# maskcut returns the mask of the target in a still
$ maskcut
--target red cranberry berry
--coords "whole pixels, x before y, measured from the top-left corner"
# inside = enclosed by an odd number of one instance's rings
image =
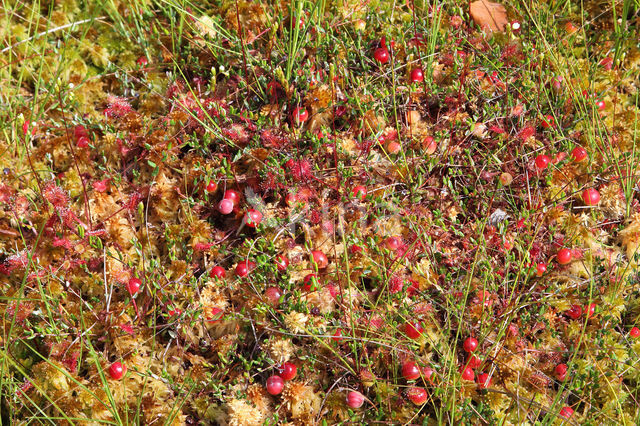
[[[463,380],[469,381],[473,381],[475,376],[475,374],[472,368],[468,367],[464,367],[461,371],[461,376]]]
[[[226,190],[223,196],[223,199],[227,199],[232,201],[235,205],[236,204],[240,201],[240,193],[234,190],[230,189]]]
[[[405,380],[416,380],[421,376],[421,372],[419,367],[414,362],[408,361],[402,365],[401,374]]]
[[[423,81],[424,79],[424,75],[422,69],[418,68],[416,68],[411,71],[410,78],[411,82],[418,83]]]
[[[554,373],[556,377],[559,381],[564,381],[566,377],[568,369],[568,365],[561,363],[563,364],[558,364],[554,369]]]
[[[127,285],[127,289],[130,295],[134,295],[138,292],[140,288],[142,283],[140,279],[133,277],[128,281]]]
[[[549,156],[541,154],[536,157],[535,161],[535,165],[538,170],[542,170],[546,168],[549,163],[551,162],[551,158]]]
[[[407,392],[407,397],[413,404],[418,405],[423,405],[426,401],[428,396],[426,390],[420,387],[411,387]]]
[[[327,267],[328,265],[328,259],[326,255],[321,251],[316,250],[311,252],[313,262],[317,265],[318,269],[323,269]]]
[[[77,139],[76,143],[79,148],[87,148],[89,145],[89,140],[87,136],[81,136]]]
[[[364,403],[365,398],[364,397],[360,392],[354,391],[349,391],[346,398],[347,400],[347,405],[351,408],[360,408]]]
[[[223,309],[219,307],[212,307],[210,316],[208,316],[207,321],[210,323],[217,323],[221,321],[224,313]]]
[[[361,185],[358,185],[353,188],[352,193],[353,197],[363,202],[367,195],[367,190],[365,186]]]
[[[250,227],[253,228],[257,227],[260,223],[263,217],[262,213],[257,210],[253,209],[249,209],[246,213],[243,219],[244,224],[245,224]]]
[[[224,278],[226,273],[224,268],[220,266],[215,266],[211,269],[210,273],[210,277],[213,278]]]
[[[246,277],[255,267],[255,263],[251,261],[246,260],[241,262],[237,265],[235,270],[236,274],[240,277]]]
[[[579,162],[587,158],[588,154],[585,148],[584,148],[580,146],[575,146],[577,147],[574,147],[571,153],[572,157],[573,157],[574,161]]]
[[[560,416],[568,419],[569,418],[573,416],[574,411],[571,407],[565,406],[560,411]]]
[[[282,379],[286,381],[290,381],[291,380],[296,376],[297,372],[297,366],[294,364],[289,362],[285,362],[278,368],[279,374]]]
[[[289,260],[288,259],[285,255],[281,254],[277,256],[276,256],[275,260],[276,266],[278,271],[282,272],[286,270],[289,264]]]
[[[486,373],[482,373],[477,376],[478,389],[484,389],[488,388],[491,384],[491,380],[490,376]]]
[[[274,375],[267,379],[266,384],[266,389],[268,393],[275,396],[281,393],[284,387],[284,380],[280,376]]]
[[[389,250],[394,251],[396,250],[402,246],[402,240],[400,237],[396,236],[390,236],[392,237],[388,237],[385,241],[385,245]]]
[[[541,124],[543,128],[550,128],[554,127],[554,122],[555,124],[554,117],[551,115],[545,115],[542,120],[542,122]]]
[[[569,263],[572,259],[572,251],[567,248],[563,248],[558,251],[557,256],[557,260],[559,264],[564,265]]]
[[[265,297],[270,304],[274,305],[278,305],[283,294],[280,288],[271,286],[273,287],[268,287],[265,291]]]
[[[303,284],[303,289],[306,291],[314,291],[318,289],[318,282],[317,275],[313,273],[310,273],[304,277]]]
[[[206,191],[210,193],[215,192],[218,186],[213,180],[210,180],[206,186]]]
[[[566,311],[567,316],[575,320],[579,318],[582,314],[582,309],[579,305],[575,304],[573,305],[572,305],[570,309]]]
[[[220,213],[224,215],[230,214],[233,211],[234,207],[234,202],[231,200],[226,198],[221,200],[218,204],[217,208]]]
[[[469,337],[465,341],[464,340],[463,347],[466,352],[473,352],[477,349],[478,343],[477,339],[473,338],[474,337]]]
[[[413,339],[417,339],[421,336],[424,331],[424,329],[422,325],[417,321],[413,321],[405,323],[404,329],[405,333],[409,338]]]
[[[388,49],[384,47],[379,47],[381,48],[377,48],[374,52],[374,59],[381,64],[385,64],[389,61],[390,57],[390,55]]]
[[[472,368],[473,369],[477,369],[482,364],[482,360],[474,355],[470,356],[467,362],[467,366]]]
[[[591,318],[595,313],[596,305],[596,303],[591,303],[586,306],[585,307],[584,312],[587,319]]]
[[[583,192],[582,197],[583,200],[585,204],[589,206],[593,206],[597,205],[600,201],[600,195],[598,191],[594,188],[588,188]]]
[[[118,380],[122,378],[125,374],[127,369],[125,365],[120,362],[115,362],[110,366],[108,371],[111,378],[115,380]]]
[[[306,108],[302,107],[299,107],[295,108],[292,115],[293,119],[296,124],[304,123],[309,118],[309,114]]]

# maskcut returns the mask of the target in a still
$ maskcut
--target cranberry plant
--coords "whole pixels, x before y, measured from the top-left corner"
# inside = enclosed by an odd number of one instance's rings
[[[8,6],[0,32],[0,319],[0,422],[144,424],[356,424],[505,423],[630,424],[638,422],[639,281],[640,211],[637,150],[639,49],[631,32],[640,22],[635,2],[506,2],[499,28],[491,32],[469,5],[452,2],[224,1],[210,3],[22,3]]]

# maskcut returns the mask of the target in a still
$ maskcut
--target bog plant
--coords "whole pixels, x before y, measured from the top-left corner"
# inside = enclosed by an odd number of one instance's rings
[[[159,2],[7,3],[0,18],[0,409],[2,424],[375,424],[637,424],[638,400],[640,209],[637,154],[639,45],[633,32],[640,23],[637,1],[505,2],[487,24],[486,12],[459,2],[311,2],[221,1],[208,4]]]

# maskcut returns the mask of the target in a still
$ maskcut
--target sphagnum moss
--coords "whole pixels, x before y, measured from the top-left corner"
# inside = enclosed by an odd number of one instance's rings
[[[637,166],[638,99],[635,88],[640,56],[632,31],[639,21],[634,1],[554,4],[505,2],[508,22],[503,31],[483,35],[464,6],[448,0],[436,6],[420,2],[224,2],[208,5],[161,3],[79,3],[72,0],[50,6],[38,3],[7,5],[0,27],[0,314],[0,393],[2,422],[186,424],[449,423],[558,423],[632,424],[638,420],[637,325],[639,320],[638,251],[640,236]],[[264,385],[285,361],[297,366],[296,376],[274,397]],[[403,377],[402,365],[413,362],[420,376]],[[118,362],[123,365],[121,378],[109,373]],[[136,292],[126,290],[131,279],[141,280]]]

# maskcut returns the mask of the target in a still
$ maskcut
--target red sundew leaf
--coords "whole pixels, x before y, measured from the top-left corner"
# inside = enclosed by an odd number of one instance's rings
[[[412,45],[418,47],[424,45],[426,41],[424,34],[420,33],[417,33],[414,37],[410,39],[408,43],[409,43],[410,47]]]
[[[31,127],[31,133],[32,137],[36,132],[36,129],[37,123],[31,123],[30,121],[26,120],[23,124],[22,130],[24,135],[27,135],[29,131],[29,127]]]
[[[67,206],[69,202],[69,198],[66,192],[62,188],[58,186],[53,182],[48,182],[43,190],[43,194],[46,199],[56,208],[63,208]]]
[[[389,280],[389,290],[391,294],[395,294],[401,291],[402,291],[404,284],[404,278],[398,275],[393,275]]]
[[[33,283],[36,279],[40,279],[44,278],[47,272],[44,270],[39,270],[39,271],[31,273],[27,276],[27,281],[31,283]]]
[[[535,135],[536,132],[534,127],[530,126],[526,126],[518,132],[517,137],[523,141]]]
[[[532,259],[537,260],[538,260],[540,256],[542,253],[542,248],[540,244],[536,242],[534,242],[529,252]]]
[[[206,251],[210,249],[210,248],[214,246],[214,243],[199,243],[201,242],[194,244],[194,249],[197,251]]]
[[[198,76],[193,78],[193,84],[195,85],[198,92],[199,93],[203,92],[202,91],[202,87],[205,86],[206,82],[204,78]]]
[[[522,104],[516,104],[511,110],[511,115],[514,117],[520,117],[524,112],[524,105]]]
[[[244,116],[244,112],[239,115],[240,120],[244,122],[245,125],[247,130],[251,132],[255,132],[257,130],[257,126],[254,124],[250,118]]]
[[[417,303],[411,308],[414,315],[425,315],[433,312],[433,306],[429,303]]]
[[[419,284],[416,280],[410,279],[408,279],[407,294],[410,298],[411,297],[415,295],[419,292]]]
[[[26,396],[26,392],[33,388],[33,385],[29,380],[25,379],[25,381],[16,391],[17,396],[22,396],[22,395]]]
[[[321,213],[320,212],[316,210],[313,210],[309,212],[308,217],[309,221],[316,225],[320,223],[322,219]]]
[[[126,156],[132,149],[125,142],[118,138],[117,140],[116,138],[116,142],[119,148],[119,151],[122,156]]]
[[[10,187],[3,184],[0,184],[0,203],[8,203],[11,198],[13,191]]]
[[[368,153],[373,146],[374,145],[374,141],[369,139],[367,139],[358,144],[358,147],[360,151],[364,153]],[[381,139],[384,139],[382,136]]]
[[[103,193],[104,192],[106,192],[110,178],[106,178],[102,180],[94,182],[92,185],[95,191]]]
[[[397,140],[398,136],[398,134],[397,129],[391,128],[389,128],[385,130],[383,134],[384,140],[386,142]]]
[[[129,113],[133,111],[132,107],[126,99],[116,96],[110,95],[107,97],[108,107],[105,109],[104,114],[105,116],[111,118],[116,117],[120,117]]]
[[[556,248],[560,248],[564,246],[564,236],[560,234],[558,234],[554,236],[554,240],[552,241],[552,245]]]
[[[71,229],[74,229],[76,224],[80,223],[80,221],[76,214],[72,211],[69,209],[66,208],[62,209],[58,209],[58,213],[62,216],[62,219],[65,225]]]
[[[21,324],[30,316],[34,309],[33,305],[30,303],[20,303],[12,302],[6,309],[6,313],[11,319],[15,315],[16,322]]]
[[[135,209],[137,205],[143,198],[142,194],[138,192],[136,192],[132,194],[130,198],[123,207],[126,209],[131,210]]]
[[[244,145],[248,143],[250,136],[246,130],[240,125],[236,124],[232,124],[231,127],[225,128],[222,129],[222,134],[229,139],[236,143]]]
[[[70,270],[79,266],[86,265],[87,262],[85,260],[81,259],[75,259],[70,262]]]
[[[369,327],[375,330],[379,330],[383,327],[384,323],[384,318],[383,318],[379,315],[373,315],[368,319],[367,323],[368,327]]]
[[[86,231],[85,236],[102,236],[107,234],[105,233],[107,233],[105,229],[96,229],[98,230],[94,230]]]
[[[513,43],[508,45],[503,49],[501,56],[501,60],[508,61],[517,57],[519,53],[519,48],[517,44]]]
[[[572,257],[577,260],[582,259],[583,255],[583,251],[581,249],[575,248],[573,249],[572,250]]]
[[[88,269],[92,272],[97,272],[101,270],[103,265],[103,259],[99,257],[95,257],[88,260]]]
[[[78,363],[77,361],[79,357],[79,352],[73,352],[70,356],[66,357],[62,360],[63,365],[65,365],[68,369],[68,370],[72,372],[76,372]]]
[[[287,138],[276,133],[276,130],[267,129],[261,132],[261,141],[264,146],[278,149],[282,147],[287,144]]]
[[[279,176],[272,172],[267,172],[266,177],[259,184],[260,188],[264,191],[272,191],[277,190],[284,187],[278,180]]]
[[[565,152],[560,152],[553,158],[552,162],[555,164],[556,164],[562,161],[567,158],[568,154]]]
[[[16,254],[10,256],[5,260],[5,264],[7,268],[8,273],[11,273],[14,269],[19,268],[26,268],[28,261],[27,252],[24,250]]]
[[[169,86],[166,92],[166,96],[171,99],[176,97],[180,94],[184,92],[184,85],[182,81],[177,81],[175,82]]]
[[[496,133],[501,134],[507,133],[505,131],[505,130],[500,127],[494,125],[490,125],[492,126],[489,126],[489,130]]]
[[[54,237],[53,240],[52,245],[55,247],[62,247],[68,250],[72,248],[72,244],[68,239],[64,238],[60,238]]]
[[[285,163],[285,167],[294,180],[301,181],[309,179],[312,175],[312,166],[309,160],[305,159],[299,160],[290,159]]]
[[[613,67],[613,58],[609,57],[605,57],[600,61],[600,65],[604,67],[605,70],[611,70]]]
[[[126,333],[132,336],[135,336],[135,332],[133,326],[130,324],[121,324],[119,327]]]

